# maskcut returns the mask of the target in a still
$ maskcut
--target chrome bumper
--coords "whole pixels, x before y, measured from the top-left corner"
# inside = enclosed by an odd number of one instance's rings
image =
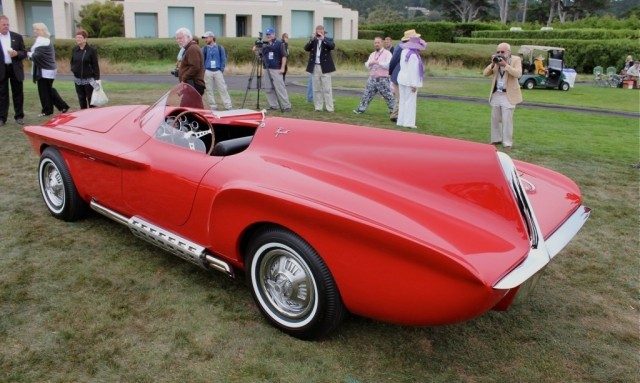
[[[591,209],[582,205],[546,240],[542,236],[539,224],[519,178],[514,164],[510,157],[502,152],[497,154],[508,181],[517,200],[526,224],[531,242],[531,249],[524,261],[500,280],[494,284],[493,289],[507,290],[521,285],[548,264],[570,241],[578,232],[590,216]]]

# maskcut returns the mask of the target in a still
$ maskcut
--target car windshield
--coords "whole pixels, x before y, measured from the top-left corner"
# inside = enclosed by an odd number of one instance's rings
[[[158,128],[165,122],[165,118],[170,112],[167,108],[172,110],[178,107],[200,109],[204,109],[202,97],[193,87],[185,83],[179,83],[152,105],[141,114],[138,120],[143,131],[150,135],[154,135]]]

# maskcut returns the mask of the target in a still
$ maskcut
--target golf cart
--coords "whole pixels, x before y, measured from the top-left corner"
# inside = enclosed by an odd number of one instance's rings
[[[574,86],[575,80],[575,70],[564,67],[564,48],[544,46],[526,45],[522,45],[518,53],[522,58],[523,74],[519,81],[520,86],[526,89],[542,88],[557,89],[567,91]],[[540,62],[536,68],[535,60],[546,60],[546,68]],[[544,70],[539,69],[543,66]]]

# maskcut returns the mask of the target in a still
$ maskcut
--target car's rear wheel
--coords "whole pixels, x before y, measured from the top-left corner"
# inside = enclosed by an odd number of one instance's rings
[[[44,150],[41,156],[38,173],[40,188],[44,201],[51,214],[55,217],[67,221],[73,221],[83,217],[87,210],[87,205],[79,195],[72,178],[63,158],[57,149],[50,147]]]
[[[567,91],[571,88],[570,87],[569,83],[563,81],[560,85],[560,89],[563,91]]]
[[[257,233],[252,239],[248,249],[248,256],[246,264],[247,280],[251,287],[253,296],[261,312],[275,326],[295,337],[302,339],[316,339],[326,335],[338,326],[346,312],[336,285],[328,268],[313,248],[301,238],[293,233],[279,228],[270,228]]]
[[[535,86],[535,80],[531,79],[530,79],[524,83],[524,87],[529,90],[533,89]]]

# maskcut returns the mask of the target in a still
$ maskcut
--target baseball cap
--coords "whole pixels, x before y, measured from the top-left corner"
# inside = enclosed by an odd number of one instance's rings
[[[274,35],[275,33],[275,29],[270,27],[265,29],[265,34],[268,35]]]
[[[202,38],[211,37],[215,37],[214,33],[210,31],[205,32],[202,36]]]

